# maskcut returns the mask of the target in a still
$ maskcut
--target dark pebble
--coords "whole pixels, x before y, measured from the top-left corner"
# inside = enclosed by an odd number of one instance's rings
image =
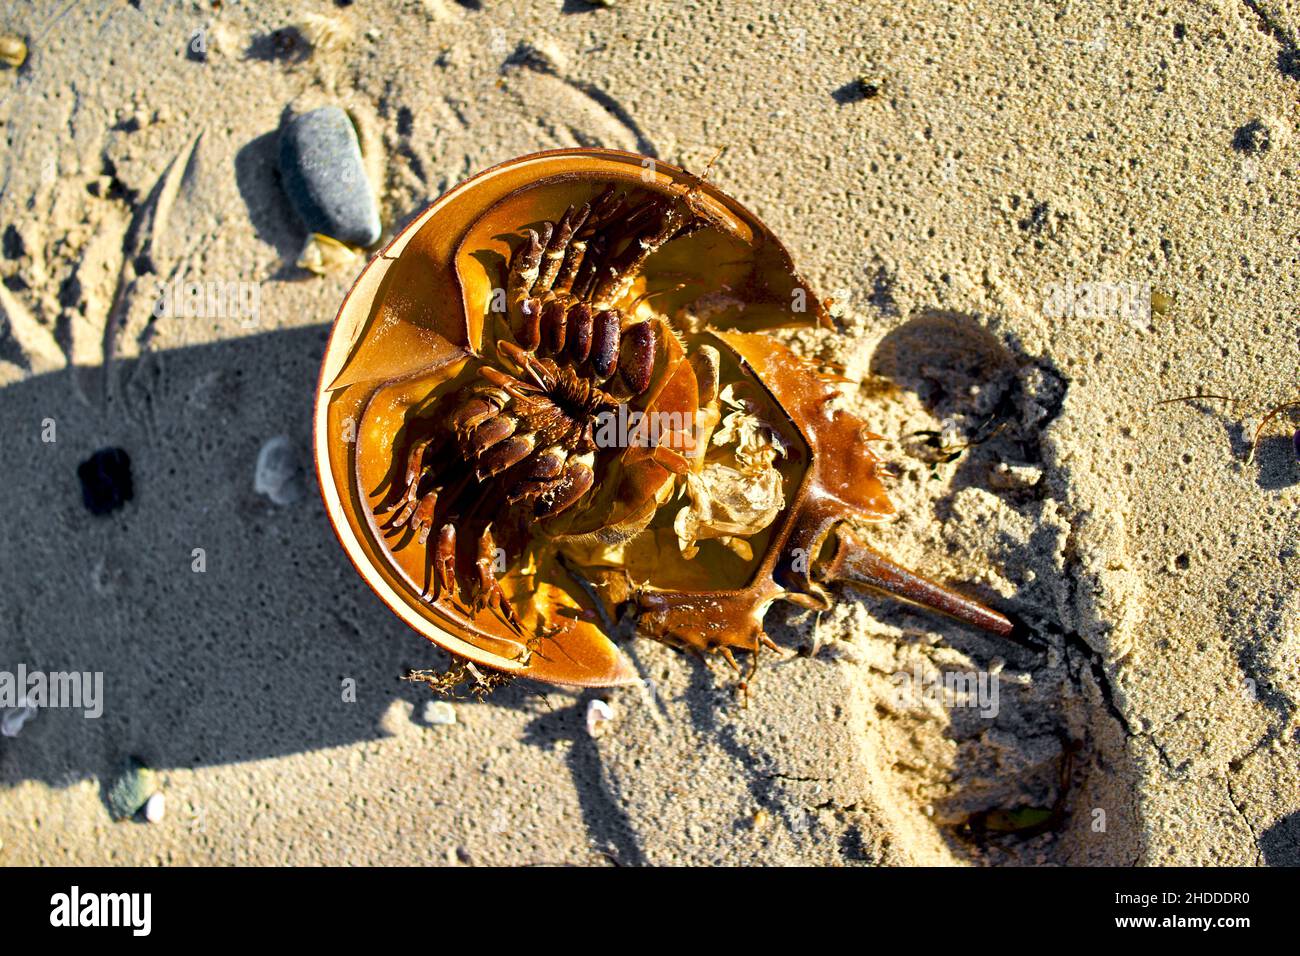
[[[120,508],[133,497],[133,485],[129,455],[121,448],[106,448],[96,452],[78,466],[77,473],[81,484],[84,506],[94,515],[107,515]]]

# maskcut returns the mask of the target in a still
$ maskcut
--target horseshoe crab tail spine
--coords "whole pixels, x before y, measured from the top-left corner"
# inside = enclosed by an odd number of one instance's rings
[[[896,563],[868,546],[848,530],[841,528],[837,532],[838,542],[834,555],[822,569],[821,576],[825,582],[835,581],[868,587],[948,616],[961,622],[1003,638],[1016,640],[1018,628],[1009,618],[977,601],[949,588],[932,581]]]

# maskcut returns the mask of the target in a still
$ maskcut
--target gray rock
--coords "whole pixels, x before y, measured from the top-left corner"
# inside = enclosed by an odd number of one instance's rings
[[[136,757],[130,757],[123,770],[115,779],[107,793],[107,799],[113,818],[119,820],[131,818],[144,807],[148,800],[157,791],[156,779],[152,770]]]
[[[310,232],[319,233],[352,245],[369,246],[379,239],[381,228],[376,202],[366,175],[355,129],[346,112],[337,106],[325,106],[300,115],[288,122],[281,131],[279,163],[283,185],[291,203]]]

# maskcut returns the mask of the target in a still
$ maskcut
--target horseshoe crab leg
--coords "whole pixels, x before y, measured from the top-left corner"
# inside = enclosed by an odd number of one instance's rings
[[[868,546],[855,534],[842,526],[836,530],[838,541],[833,557],[820,570],[820,577],[824,583],[839,582],[868,587],[908,602],[943,614],[963,623],[1007,639],[1018,640],[1016,626],[1008,617],[965,595],[928,579],[896,563]]]

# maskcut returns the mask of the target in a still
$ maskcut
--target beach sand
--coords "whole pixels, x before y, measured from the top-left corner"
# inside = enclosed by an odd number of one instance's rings
[[[1108,3],[888,2],[550,2],[141,3],[12,3],[0,13],[0,32],[26,38],[27,62],[0,72],[0,232],[1,579],[0,670],[103,672],[103,716],[46,708],[0,744],[0,862],[18,864],[1300,864],[1300,601],[1296,589],[1300,474],[1284,415],[1248,462],[1251,433],[1266,408],[1298,395],[1300,7],[1290,2]],[[276,180],[277,133],[284,111],[324,103],[343,105],[356,121],[388,239],[442,191],[491,164],[543,148],[598,145],[644,152],[698,171],[723,146],[710,178],[771,225],[819,293],[836,298],[836,329],[784,336],[801,353],[847,367],[849,403],[884,437],[900,519],[870,530],[872,543],[906,563],[1019,613],[1048,644],[1041,652],[1001,643],[869,595],[849,592],[825,615],[777,605],[767,627],[786,655],[767,656],[744,699],[732,674],[641,640],[628,649],[651,686],[578,694],[519,681],[482,702],[456,702],[454,725],[426,720],[427,692],[398,678],[447,661],[387,611],[351,568],[326,519],[311,466],[310,411],[327,328],[360,265],[319,278],[293,265],[306,235]],[[159,282],[249,283],[257,314],[153,315]],[[84,509],[77,465],[104,446],[129,453],[135,495],[103,518]],[[168,807],[162,822],[113,821],[106,797],[131,756],[150,766]],[[948,673],[997,677],[996,715],[962,700],[906,695]],[[283,435],[291,467],[279,504],[253,488],[259,448]],[[950,463],[928,463],[912,432],[940,430],[979,442]],[[615,711],[603,735],[587,733],[586,709],[599,696]],[[1037,836],[987,832],[1044,818],[1062,812]],[[1203,391],[1239,400],[1156,404]]]

